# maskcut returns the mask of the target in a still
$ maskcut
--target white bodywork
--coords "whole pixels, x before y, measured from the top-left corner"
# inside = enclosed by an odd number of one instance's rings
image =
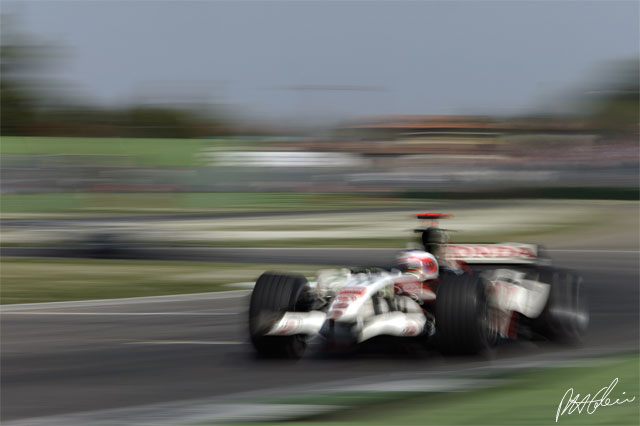
[[[513,312],[518,312],[529,318],[536,318],[541,314],[548,300],[551,285],[544,283],[525,279],[525,273],[508,269],[497,269],[485,272],[483,276],[488,284],[488,299],[489,305],[493,310],[493,325],[501,337],[510,337],[509,328],[512,320]]]
[[[421,303],[432,301],[437,297],[432,291],[423,289],[420,297],[395,293],[393,287],[404,280],[415,280],[414,276],[397,271],[353,274],[347,269],[330,269],[320,271],[313,290],[318,299],[330,301],[320,310],[305,312],[288,312],[268,331],[267,335],[318,334],[327,322],[349,324],[359,343],[379,335],[404,336],[415,336],[433,333],[433,317],[422,309]],[[550,285],[541,282],[525,279],[525,273],[510,269],[501,268],[483,272],[482,277],[486,284],[489,305],[493,312],[493,326],[501,336],[508,337],[514,311],[532,319],[540,315],[548,301]],[[468,245],[446,245],[447,263],[454,264],[465,259],[471,263],[501,263],[526,264],[533,263],[538,252],[534,245],[506,243],[502,244]],[[415,286],[420,287],[419,281]]]
[[[491,306],[506,312],[513,311],[521,313],[526,316],[531,318],[535,318],[539,316],[547,302],[550,290],[550,285],[536,281],[524,279],[525,273],[507,269],[497,269],[485,273],[482,276],[490,282],[492,290],[489,294],[489,302]]]
[[[392,273],[377,273],[373,274],[363,273],[351,275],[348,270],[325,270],[319,274],[316,291],[324,296],[331,296],[331,302],[326,313],[321,311],[301,312],[287,312],[272,328],[266,335],[285,335],[306,334],[313,335],[318,333],[327,319],[335,322],[353,324],[357,341],[361,342],[379,335],[406,336],[417,336],[424,332],[427,319],[419,304],[409,297],[394,295],[394,283],[403,276],[400,272]],[[404,311],[392,311],[386,300],[392,300],[401,307]],[[383,303],[379,303],[377,315],[374,306],[374,295],[381,295]]]
[[[287,312],[272,328],[266,335],[283,335],[306,334],[310,335],[317,334],[326,319],[326,313],[319,311],[312,311],[310,312]]]

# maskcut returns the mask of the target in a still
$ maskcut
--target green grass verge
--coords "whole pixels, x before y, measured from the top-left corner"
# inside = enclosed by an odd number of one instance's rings
[[[564,367],[536,369],[518,373],[507,373],[498,378],[503,380],[504,384],[489,388],[463,392],[437,393],[404,392],[366,393],[348,393],[332,395],[316,395],[312,399],[294,398],[287,403],[310,404],[343,405],[347,407],[331,413],[300,418],[282,423],[264,423],[288,425],[393,425],[555,425],[556,412],[565,392],[570,388],[584,397],[610,385],[616,377],[619,381],[610,395],[612,400],[636,397],[633,402],[609,407],[600,407],[592,414],[574,412],[559,417],[557,425],[640,425],[640,357],[636,355],[601,359],[574,367]]]
[[[254,281],[264,270],[278,270],[299,272],[308,276],[313,275],[321,267],[310,265],[237,264],[231,263],[177,262],[109,260],[46,259],[37,258],[21,259],[5,258],[0,261],[0,303],[6,304],[133,297],[220,291],[234,289],[223,285],[229,283]]]
[[[118,161],[123,165],[159,166],[192,166],[198,164],[198,155],[205,147],[216,146],[219,142],[215,140],[197,139],[156,139],[134,138],[98,138],[76,137],[13,137],[3,136],[1,140],[1,151],[3,155],[10,154],[26,155],[31,154],[50,154],[57,155],[64,154],[77,155],[120,156],[105,160]]]
[[[265,212],[272,211],[337,210],[355,208],[372,208],[404,206],[419,206],[424,204],[416,201],[392,200],[380,197],[361,196],[349,194],[298,193],[49,193],[45,194],[0,194],[0,210],[3,214],[12,213],[60,213],[65,212],[74,213],[179,213],[220,212],[250,212],[254,211]]]

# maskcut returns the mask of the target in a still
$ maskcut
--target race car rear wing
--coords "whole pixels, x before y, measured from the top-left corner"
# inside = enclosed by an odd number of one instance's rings
[[[437,226],[438,224],[438,220],[443,219],[451,218],[454,217],[450,214],[436,213],[419,213],[415,215],[419,220],[426,221],[430,221],[430,226]]]
[[[532,264],[538,262],[540,250],[538,246],[533,244],[511,243],[467,244],[453,244],[449,243],[443,245],[444,250],[442,254],[446,259],[454,261],[460,261],[470,264]],[[423,221],[423,226],[413,231],[422,233],[427,232],[431,229],[438,228],[437,220],[452,218],[453,216],[448,213],[416,213],[417,219]]]
[[[419,213],[415,215],[419,220],[436,220],[441,219],[450,218],[454,217],[450,214],[436,213]]]
[[[517,243],[499,243],[495,244],[448,244],[444,245],[444,256],[446,259],[460,261],[470,264],[531,264],[537,262],[539,249],[537,245]]]

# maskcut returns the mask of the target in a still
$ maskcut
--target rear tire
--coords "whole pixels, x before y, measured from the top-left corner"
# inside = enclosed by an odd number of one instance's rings
[[[306,336],[302,335],[282,336],[265,336],[275,323],[281,319],[285,312],[308,311],[307,299],[309,290],[308,282],[304,276],[295,274],[285,274],[274,272],[265,272],[258,279],[251,296],[249,311],[249,331],[252,343],[258,355],[267,358],[281,358],[298,359],[303,355],[306,348]]]
[[[533,328],[535,332],[555,342],[573,344],[580,343],[589,323],[589,318],[586,294],[584,290],[581,277],[573,272],[561,269],[545,268],[540,270],[538,280],[551,286],[548,301],[541,315],[533,321]]]
[[[457,275],[452,273],[441,276],[441,282],[438,289],[435,308],[436,324],[436,334],[440,348],[443,352],[460,355],[470,355],[486,353],[494,340],[489,329],[489,309],[483,280],[479,276],[466,274]]]

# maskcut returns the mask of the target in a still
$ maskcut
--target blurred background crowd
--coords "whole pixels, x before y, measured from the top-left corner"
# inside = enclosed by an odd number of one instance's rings
[[[361,114],[356,111],[329,119],[326,111],[315,116],[312,108],[303,115],[261,116],[246,108],[197,95],[202,87],[154,84],[145,85],[126,101],[106,103],[82,95],[74,84],[57,76],[63,63],[72,57],[67,46],[27,32],[21,13],[5,12],[2,17],[2,62],[1,76],[2,146],[0,186],[6,212],[38,209],[38,201],[15,195],[56,193],[77,194],[114,193],[197,194],[220,192],[328,193],[418,198],[499,197],[638,198],[638,157],[639,71],[637,56],[605,61],[584,72],[593,77],[579,89],[571,88],[527,108],[485,113],[477,107],[474,114]],[[314,84],[286,86],[302,109],[318,93],[344,93],[351,96],[387,89],[371,86]],[[88,207],[75,199],[57,206],[48,202],[47,208],[67,210]],[[180,197],[168,197],[160,204],[171,209],[187,208]]]

